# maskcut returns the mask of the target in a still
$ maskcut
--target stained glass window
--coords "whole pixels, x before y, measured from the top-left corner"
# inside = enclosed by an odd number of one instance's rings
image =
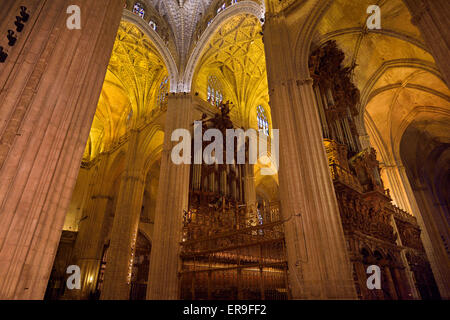
[[[269,124],[265,109],[260,105],[257,109],[257,113],[258,129],[263,131],[265,133],[263,134],[269,135]]]
[[[138,15],[142,18],[144,18],[145,14],[145,12],[144,8],[142,4],[138,2],[136,2],[133,8],[133,13],[134,13]]]
[[[224,97],[222,92],[220,83],[218,79],[214,76],[210,76],[208,79],[207,99],[211,104],[216,106],[219,107],[222,102]]]

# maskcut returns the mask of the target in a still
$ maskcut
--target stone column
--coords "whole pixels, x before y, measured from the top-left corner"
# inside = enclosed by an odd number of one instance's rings
[[[389,181],[391,195],[397,205],[402,209],[410,213],[417,218],[417,221],[422,231],[421,238],[437,284],[441,295],[444,299],[450,297],[450,263],[442,240],[440,234],[440,225],[439,221],[435,221],[435,215],[433,215],[434,208],[429,209],[426,205],[420,205],[425,203],[420,186],[412,186],[409,179],[404,166],[400,163],[392,162],[395,164],[385,164],[383,168]],[[418,293],[410,279],[409,285],[412,289],[412,294],[414,298],[418,298]],[[402,259],[407,269],[406,274],[411,275],[406,259],[402,254]],[[394,220],[394,227],[396,228]]]
[[[51,1],[31,0],[26,2],[30,16],[14,47],[8,47],[8,59],[1,65],[0,82],[0,98],[2,102],[0,116],[0,207],[2,221],[0,228],[0,299],[43,299],[65,217],[100,94],[123,8],[123,0],[55,0]],[[14,27],[15,16],[19,14],[19,3],[15,0],[2,0],[2,8],[10,8],[8,15],[0,21],[0,34],[6,35],[6,30]],[[70,30],[66,27],[67,9],[71,5],[78,5],[81,9],[81,30]],[[7,47],[6,40],[1,38],[0,45]]]
[[[254,165],[248,164],[243,165],[245,169],[244,188],[245,201],[246,203],[248,208],[254,208],[256,211],[256,193],[255,182],[254,169]]]
[[[126,167],[123,174],[111,234],[110,244],[106,266],[104,283],[101,295],[101,300],[129,300],[130,286],[131,273],[133,265],[135,248],[143,199],[145,184],[145,174],[138,160],[139,156],[139,131],[132,131],[128,144],[128,148],[126,156]]]
[[[317,108],[311,79],[295,72],[295,64],[290,52],[291,48],[288,29],[284,17],[267,14],[264,35],[270,99],[274,129],[280,129],[280,164],[279,173],[281,208],[282,216],[286,220],[285,231],[288,259],[290,288],[294,299],[356,299],[356,293],[337,202],[325,152]]]
[[[107,204],[110,199],[108,192],[110,188],[109,181],[106,176],[108,154],[101,154],[98,162],[95,167],[91,168],[91,175],[89,189],[89,198],[83,211],[83,215],[79,224],[79,229],[74,250],[74,263],[80,267],[81,273],[81,290],[71,290],[66,298],[73,299],[88,299],[91,292],[95,292],[103,250],[105,235],[105,228]]]
[[[192,98],[190,94],[181,93],[169,95],[165,129],[165,135],[161,163],[161,169],[156,208],[154,231],[147,294],[147,299],[179,299],[178,287],[178,280],[180,245],[182,230],[183,212],[188,209],[189,181],[190,165],[186,164],[176,165],[172,162],[171,157],[172,148],[178,142],[172,142],[171,137],[173,130],[181,128],[192,129],[193,118],[192,113]]]
[[[408,178],[405,167],[399,165],[398,169],[400,180],[405,189],[411,210],[412,215],[416,217],[421,230],[421,239],[432,269],[440,294],[443,299],[450,299],[450,261],[440,235],[438,221],[435,221],[433,213],[433,209],[427,211],[426,199],[421,196],[423,195],[421,186],[412,186]]]
[[[396,205],[400,208],[408,212],[412,212],[412,208],[409,201],[407,193],[403,184],[401,180],[400,173],[402,169],[404,172],[404,167],[401,168],[396,165],[392,165],[384,164],[380,167],[386,174],[388,181],[387,181],[389,185],[390,189],[390,194]]]
[[[450,65],[448,62],[448,54],[450,50],[450,22],[449,18],[450,14],[450,8],[448,0],[404,0],[404,2],[408,8],[412,16],[412,23],[417,26],[421,32],[427,46],[431,52],[442,75],[448,86],[450,86]]]

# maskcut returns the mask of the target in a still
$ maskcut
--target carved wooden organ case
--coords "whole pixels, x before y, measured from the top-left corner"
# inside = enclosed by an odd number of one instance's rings
[[[359,114],[360,92],[352,82],[353,67],[344,67],[345,54],[338,47],[335,41],[329,41],[313,51],[310,57],[309,66],[323,134],[324,142],[339,208],[344,231],[348,243],[349,253],[354,269],[355,284],[359,297],[363,299],[411,299],[411,288],[408,288],[408,283],[414,283],[423,298],[439,296],[429,264],[420,239],[420,230],[416,218],[392,204],[389,191],[385,189],[381,176],[375,150],[371,148],[363,149],[360,142],[356,124]],[[367,290],[365,282],[367,278],[365,268],[370,264],[379,265],[383,271],[384,290],[376,292]],[[407,277],[414,278],[408,281]],[[420,275],[417,270],[422,270]],[[408,266],[410,271],[406,272]]]

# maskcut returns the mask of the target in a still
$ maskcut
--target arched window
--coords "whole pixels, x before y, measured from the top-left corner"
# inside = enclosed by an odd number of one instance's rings
[[[133,13],[134,13],[138,15],[142,18],[144,18],[145,14],[145,12],[144,8],[142,4],[138,2],[136,2],[133,8]]]
[[[257,113],[258,129],[263,131],[264,134],[269,135],[269,124],[265,109],[260,105],[257,109]]]
[[[214,76],[210,76],[208,79],[207,99],[211,104],[216,106],[219,107],[222,102],[224,97],[222,92],[220,83],[218,79]]]
[[[159,88],[157,100],[158,107],[161,109],[163,109],[167,106],[168,98],[167,100],[167,95],[169,91],[169,81],[168,77],[165,77],[161,83]]]

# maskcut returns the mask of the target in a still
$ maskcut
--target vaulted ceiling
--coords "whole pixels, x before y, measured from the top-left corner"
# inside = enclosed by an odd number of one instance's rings
[[[160,55],[148,37],[132,23],[122,21],[120,25],[105,79],[84,157],[84,160],[92,160],[100,153],[109,149],[126,133],[128,128],[132,126],[136,127],[140,125],[139,121],[143,121],[150,116],[156,105],[156,98],[160,84],[167,76],[167,70]]]
[[[221,83],[224,91],[225,100],[230,100],[236,106],[232,111],[234,115],[245,127],[256,127],[256,109],[259,104],[263,105],[267,113],[271,113],[268,106],[268,88],[264,47],[261,33],[262,29],[261,24],[255,16],[241,14],[230,19],[217,31],[207,46],[199,63],[194,82],[194,90],[199,93],[201,98],[206,100],[207,84],[208,77],[213,75],[217,77]]]
[[[361,92],[361,115],[371,136],[372,144],[383,152],[385,161],[394,157],[402,136],[412,115],[420,108],[429,110],[438,109],[450,111],[450,91],[444,83],[433,58],[427,48],[420,32],[411,22],[411,15],[402,0],[383,0],[379,1],[365,0],[354,1],[342,0],[335,0],[318,27],[318,33],[315,40],[318,44],[335,39],[339,46],[346,54],[345,66],[355,66],[353,80]],[[376,4],[380,7],[381,17],[381,30],[368,30],[366,24],[369,14],[366,13],[368,6]],[[439,113],[435,113],[435,118],[439,119]]]
[[[444,83],[432,57],[426,46],[418,29],[410,22],[411,17],[402,0],[380,0],[375,2],[381,7],[381,30],[367,30],[367,6],[374,4],[372,0],[334,0],[317,28],[313,45],[320,45],[329,40],[335,40],[346,55],[345,66],[355,66],[353,80],[361,92],[361,112],[373,144],[392,158],[395,151],[392,146],[398,144],[412,114],[420,109],[450,111],[450,91]],[[233,110],[245,126],[254,126],[256,115],[255,108],[262,103],[269,113],[265,56],[261,33],[262,29],[260,22],[252,15],[238,14],[224,23],[214,34],[208,43],[197,66],[193,90],[206,100],[207,77],[214,73],[223,83],[225,97],[239,107]],[[150,100],[161,80],[168,73],[159,54],[148,38],[132,24],[123,22],[120,28],[100,101],[91,136],[91,148],[95,149],[94,136],[107,136],[103,141],[114,140],[123,133],[117,127],[128,118],[129,110],[133,110],[135,118],[148,112]],[[211,7],[219,2],[213,0],[142,0],[142,2],[156,10],[170,25],[173,30],[180,56],[188,52],[194,31],[203,15],[207,14]]]
[[[164,17],[171,26],[174,32],[178,49],[181,57],[184,57],[190,45],[194,31],[198,22],[214,0],[145,0],[159,12],[162,17]]]

